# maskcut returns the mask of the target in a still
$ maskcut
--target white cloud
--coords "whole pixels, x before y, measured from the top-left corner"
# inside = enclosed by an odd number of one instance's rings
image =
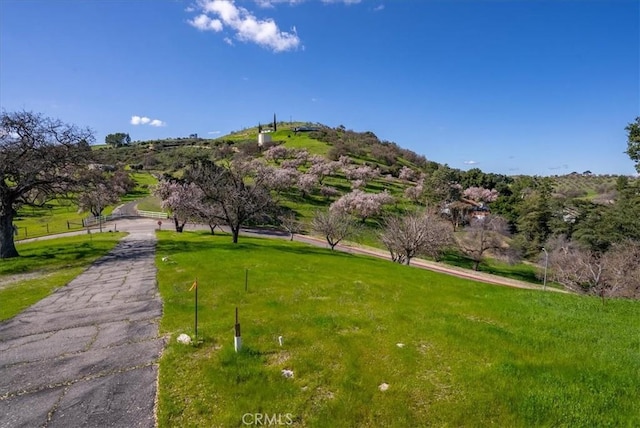
[[[479,163],[479,162],[472,160],[468,160],[470,161],[464,161],[463,163],[466,165],[475,165]]]
[[[262,8],[272,8],[274,7],[273,3],[275,3],[274,1],[266,0],[255,0],[256,5]]]
[[[131,118],[130,123],[133,125],[148,125],[156,127],[166,126],[166,123],[158,119],[153,119],[148,118],[150,117],[133,115]]]
[[[294,5],[303,3],[306,0],[254,0],[254,1],[259,7],[266,8],[273,8],[275,4],[286,3],[290,5]]]
[[[236,6],[234,0],[201,0],[198,4],[203,13],[187,22],[192,26],[202,31],[210,30],[217,32],[221,31],[226,27],[235,33],[235,38],[241,41],[255,43],[274,52],[280,52],[293,50],[299,47],[301,42],[294,28],[289,32],[281,31],[275,21],[271,18],[263,19],[258,19],[248,10],[242,7]],[[270,4],[274,2],[261,1],[261,5]],[[231,39],[225,38],[228,44]]]
[[[130,123],[133,125],[147,124],[148,123],[152,120],[147,117],[143,117],[134,115],[134,116],[131,117],[131,119]]]
[[[373,11],[376,12],[381,11],[385,8],[384,4],[381,4],[373,8]]]
[[[212,19],[205,14],[201,14],[196,17],[188,22],[194,27],[202,31],[208,31],[206,30],[212,31],[219,32],[223,30],[223,25],[221,21],[217,19]]]
[[[277,4],[283,4],[283,3],[291,5],[297,5],[303,3],[308,0],[254,0],[257,6],[264,8],[273,8]],[[341,3],[349,5],[350,4],[358,4],[363,0],[322,0],[322,3],[327,4],[337,3]]]
[[[208,134],[211,135],[216,135],[221,133],[221,131],[209,131]]]

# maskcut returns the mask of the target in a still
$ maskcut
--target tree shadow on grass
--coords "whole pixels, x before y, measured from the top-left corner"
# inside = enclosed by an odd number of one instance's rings
[[[355,257],[355,255],[337,250],[333,251],[327,248],[319,247],[308,244],[297,242],[292,242],[264,237],[258,237],[244,238],[242,236],[237,244],[233,244],[229,235],[209,235],[203,234],[203,240],[193,241],[179,241],[167,239],[160,239],[156,248],[159,255],[169,255],[179,253],[191,253],[209,251],[215,249],[225,251],[235,252],[262,251],[266,249],[300,255],[332,256],[339,257]],[[230,239],[224,243],[221,238]],[[262,241],[265,243],[255,242],[251,241]]]
[[[491,266],[482,264],[480,268],[481,271],[504,277],[510,278],[526,282],[535,283],[539,283],[540,281],[537,277],[535,271],[527,271],[520,269],[516,266],[511,267],[511,266],[502,267],[496,266]]]
[[[508,265],[495,265],[482,261],[479,266],[478,271],[504,277],[532,283],[539,283],[539,280],[536,276],[535,271],[521,268],[516,265],[512,266]],[[441,261],[447,264],[468,269],[473,269],[474,264],[473,260],[455,251],[449,251],[442,256]]]
[[[93,245],[91,242],[75,243],[64,245],[54,245],[36,249],[19,249],[20,257],[12,259],[8,259],[0,264],[0,275],[6,275],[24,273],[44,268],[51,269],[62,269],[75,267],[84,263],[85,260],[91,259],[95,259],[105,254],[105,248]]]

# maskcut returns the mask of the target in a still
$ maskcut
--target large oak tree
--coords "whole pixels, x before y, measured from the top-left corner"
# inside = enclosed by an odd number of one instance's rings
[[[32,112],[18,111],[16,112],[3,112],[0,116],[0,258],[10,258],[19,256],[14,243],[14,230],[13,221],[20,207],[27,205],[35,206],[44,204],[48,201],[72,190],[79,183],[77,169],[86,166],[91,153],[89,145],[95,139],[90,129],[84,129]]]

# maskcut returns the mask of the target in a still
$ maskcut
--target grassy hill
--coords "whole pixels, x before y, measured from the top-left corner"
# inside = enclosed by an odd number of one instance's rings
[[[160,363],[159,426],[241,426],[244,414],[289,415],[297,426],[372,426],[636,426],[640,424],[638,354],[639,302],[612,299],[605,306],[596,298],[518,290],[467,281],[367,257],[334,252],[285,241],[243,237],[237,246],[230,243],[229,237],[195,233],[160,232],[158,247],[159,284],[165,307],[161,330],[172,337]],[[194,293],[187,291],[197,276],[199,286],[199,346],[178,345],[175,340],[179,333],[193,334]],[[237,355],[233,349],[234,308],[238,307],[245,348]],[[293,378],[282,377],[283,369],[293,370]],[[248,288],[245,292],[245,276],[248,268]],[[283,335],[283,347],[278,345],[278,337]]]

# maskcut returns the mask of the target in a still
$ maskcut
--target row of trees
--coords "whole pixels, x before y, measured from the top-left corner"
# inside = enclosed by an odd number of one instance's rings
[[[480,264],[489,252],[495,257],[513,258],[513,252],[509,247],[507,239],[509,235],[506,221],[499,216],[489,215],[472,219],[465,229],[465,233],[455,234],[452,226],[439,212],[427,209],[412,212],[402,215],[388,215],[383,220],[379,235],[382,243],[388,250],[392,261],[408,265],[414,257],[425,256],[438,261],[445,250],[457,248],[473,261],[474,269],[478,270]],[[343,211],[330,209],[316,212],[312,225],[314,231],[324,236],[331,249],[344,240],[357,234],[359,228],[353,217]]]

